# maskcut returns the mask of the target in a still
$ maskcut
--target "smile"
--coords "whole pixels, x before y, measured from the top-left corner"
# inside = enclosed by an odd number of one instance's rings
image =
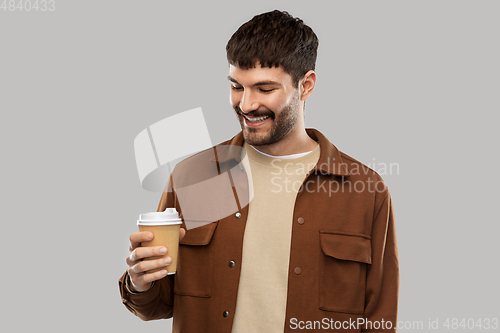
[[[271,116],[254,117],[250,118],[246,116],[243,117],[249,122],[254,123],[256,123],[261,122],[269,118]]]
[[[243,116],[245,120],[244,121],[246,127],[250,127],[257,128],[262,126],[267,123],[270,116],[252,117],[248,117],[244,115]]]

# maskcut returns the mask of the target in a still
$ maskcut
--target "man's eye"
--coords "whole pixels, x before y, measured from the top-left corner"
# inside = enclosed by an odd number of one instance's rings
[[[267,90],[265,89],[261,89],[259,90],[266,93],[274,91],[276,89],[271,89]]]
[[[242,87],[231,86],[232,89],[236,91],[238,91],[242,89]]]

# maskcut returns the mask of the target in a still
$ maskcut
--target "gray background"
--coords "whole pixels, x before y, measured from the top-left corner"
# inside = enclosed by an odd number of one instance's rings
[[[135,221],[139,213],[156,210],[160,194],[144,191],[139,184],[133,149],[133,139],[144,128],[171,115],[197,107],[202,107],[214,145],[238,133],[239,125],[230,106],[225,45],[233,32],[254,15],[277,8],[298,16],[311,26],[320,39],[316,87],[306,106],[306,126],[320,129],[339,149],[365,163],[399,163],[399,174],[384,175],[394,200],[401,270],[399,320],[426,322],[439,319],[440,330],[446,318],[498,318],[498,231],[498,141],[494,113],[499,113],[499,1],[284,1],[220,2],[117,1],[58,1],[54,12],[0,11],[0,86],[2,173],[1,299],[3,304],[2,323],[9,331],[28,332],[46,328],[54,332],[170,330],[171,320],[144,323],[121,306],[117,280],[125,269],[129,233],[136,230]]]

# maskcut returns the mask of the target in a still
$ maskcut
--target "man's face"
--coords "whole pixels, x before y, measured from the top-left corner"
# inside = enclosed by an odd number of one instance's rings
[[[231,65],[228,78],[231,82],[230,102],[240,122],[244,138],[247,143],[254,146],[267,145],[277,142],[287,135],[294,127],[300,115],[300,101],[299,90],[293,86],[292,77],[281,68],[262,68],[258,64],[256,68],[244,69]]]

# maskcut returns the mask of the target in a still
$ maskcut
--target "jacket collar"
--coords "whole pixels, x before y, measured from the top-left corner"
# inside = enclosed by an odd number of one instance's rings
[[[307,128],[306,131],[308,135],[320,145],[320,157],[314,169],[324,173],[341,176],[350,176],[346,164],[343,162],[340,151],[319,131],[311,128]],[[211,160],[223,163],[232,160],[240,161],[241,157],[240,154],[244,141],[242,132],[241,131],[231,139],[214,147],[215,157]]]

